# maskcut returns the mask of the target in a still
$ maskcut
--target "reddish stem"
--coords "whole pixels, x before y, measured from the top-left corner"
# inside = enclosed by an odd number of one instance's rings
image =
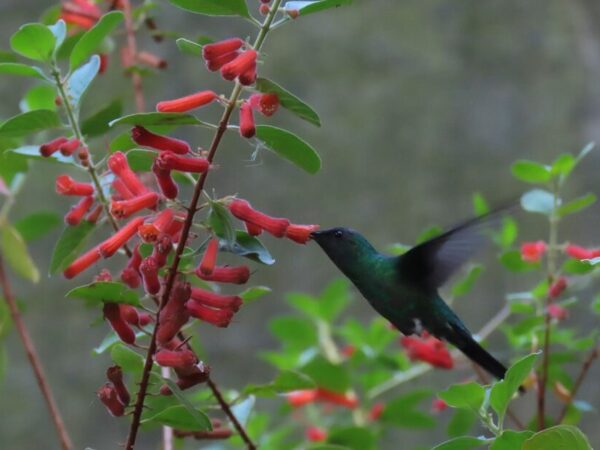
[[[127,45],[128,51],[132,58],[135,58],[137,54],[137,45],[134,26],[133,22],[132,11],[130,0],[122,0],[123,10],[124,15]],[[145,109],[145,100],[143,91],[142,78],[138,72],[132,71],[131,75],[137,112],[143,112]]]
[[[548,374],[549,357],[550,337],[551,320],[550,316],[546,311],[545,318],[545,331],[544,336],[542,369],[538,379],[537,411],[538,430],[543,430],[545,427],[545,411],[546,389]]]
[[[63,450],[73,450],[73,445],[65,426],[64,422],[58,408],[43,370],[42,364],[40,360],[32,340],[23,321],[19,311],[8,280],[5,273],[2,257],[0,254],[0,281],[4,298],[9,308],[12,319],[16,327],[25,348],[26,354],[32,368],[43,397],[46,402],[59,437],[60,442]]]

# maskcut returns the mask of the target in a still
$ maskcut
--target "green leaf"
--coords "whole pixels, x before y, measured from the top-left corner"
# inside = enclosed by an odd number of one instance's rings
[[[137,125],[146,127],[155,126],[168,126],[172,127],[186,125],[196,125],[207,126],[207,124],[199,120],[194,116],[182,113],[171,113],[152,112],[148,113],[140,113],[128,115],[114,120],[108,124],[112,127],[119,125]]]
[[[563,272],[570,274],[575,274],[579,275],[584,274],[590,272],[594,269],[594,265],[588,260],[584,260],[568,259],[563,263],[562,268]]]
[[[550,215],[554,207],[554,203],[555,199],[553,194],[545,190],[539,189],[534,189],[527,192],[521,197],[521,205],[525,211],[540,213],[546,215]]]
[[[318,305],[319,307],[319,317],[327,322],[333,322],[346,307],[350,299],[349,287],[347,282],[342,279],[337,279],[328,284],[319,297]]]
[[[157,156],[157,152],[155,151],[144,149],[133,149],[126,152],[126,156],[129,164],[132,170],[136,172],[149,172]]]
[[[166,378],[162,380],[168,385],[172,392],[181,404],[187,411],[196,421],[195,427],[200,427],[200,430],[204,431],[208,431],[212,430],[212,425],[209,419],[204,412],[196,409],[188,399],[183,392],[176,383],[169,379]]]
[[[323,0],[319,1],[290,1],[286,2],[285,7],[286,11],[294,10],[298,10],[302,16],[314,13],[333,8],[336,8],[345,5],[350,4],[353,0]]]
[[[48,28],[51,31],[55,38],[55,42],[53,52],[54,56],[58,50],[62,45],[65,40],[67,33],[67,28],[65,22],[61,19],[52,25],[49,25]]]
[[[516,222],[513,218],[509,217],[505,217],[502,221],[502,226],[499,232],[498,232],[493,235],[493,239],[499,246],[503,248],[507,248],[511,246],[517,238],[518,232],[518,228]]]
[[[534,434],[532,431],[521,431],[505,430],[501,435],[497,437],[492,445],[491,444],[490,450],[510,450],[521,449],[525,441]]]
[[[296,316],[281,316],[273,319],[268,323],[268,327],[272,334],[280,340],[288,350],[303,350],[312,345],[316,344],[318,340],[317,336],[317,332],[312,322]]]
[[[316,386],[313,380],[307,376],[301,373],[289,370],[282,370],[277,376],[273,382],[261,385],[247,385],[243,392],[247,395],[251,394],[261,397],[272,397],[276,395],[293,391],[307,389],[311,389]]]
[[[577,163],[575,159],[570,153],[566,153],[561,155],[553,162],[551,170],[551,175],[556,175],[558,174],[564,177],[568,176]]]
[[[268,149],[272,151],[303,169],[313,175],[321,169],[321,160],[318,154],[311,146],[301,139],[288,131],[275,127],[264,125],[260,125],[256,127],[256,137],[264,143]]]
[[[467,433],[472,429],[474,424],[477,422],[478,416],[476,413],[469,409],[455,409],[453,415],[448,424],[447,429],[447,433],[449,437],[458,437],[463,435]]]
[[[580,152],[578,156],[576,158],[576,164],[579,164],[595,147],[595,143],[593,142],[589,142]]]
[[[522,358],[509,368],[504,379],[495,383],[491,389],[489,402],[491,406],[499,417],[503,417],[510,401],[525,379],[530,373],[533,368],[538,354],[534,353]]]
[[[589,192],[588,194],[573,200],[565,204],[560,206],[557,211],[559,216],[561,217],[578,212],[586,208],[596,202],[597,198],[595,194]]]
[[[142,373],[144,366],[144,360],[142,356],[131,349],[120,343],[112,346],[110,353],[112,361],[121,367],[124,372],[138,375]]]
[[[490,210],[489,206],[487,202],[481,193],[477,192],[473,194],[472,200],[473,204],[473,209],[476,216],[481,216],[488,213]]]
[[[301,371],[315,381],[318,386],[337,393],[344,393],[350,388],[350,378],[347,368],[340,364],[335,364],[330,362],[321,355],[317,355],[302,367]]]
[[[199,44],[188,39],[182,38],[176,39],[176,44],[179,50],[184,53],[194,56],[202,56],[202,51],[203,45]]]
[[[524,442],[522,450],[593,450],[586,436],[576,427],[569,425],[558,425],[539,432]]]
[[[229,245],[232,245],[236,239],[235,231],[232,224],[231,217],[227,209],[221,204],[217,202],[210,202],[210,210],[208,216],[208,223],[213,232],[220,238],[224,239]]]
[[[82,97],[85,93],[97,75],[100,67],[100,59],[98,55],[93,55],[89,61],[74,71],[67,80],[66,89],[68,100],[75,110],[78,110]]]
[[[249,396],[248,398],[241,402],[235,405],[231,408],[234,415],[242,426],[246,426],[255,403],[255,396]]]
[[[486,444],[486,440],[478,438],[466,436],[455,438],[433,447],[432,450],[469,450],[475,448],[480,447]]]
[[[36,78],[43,80],[48,81],[46,77],[41,69],[37,67],[19,63],[12,63],[7,62],[3,63],[0,63],[0,74],[8,74],[20,76],[24,76]]]
[[[62,223],[62,219],[54,212],[44,211],[42,212],[33,213],[17,221],[14,225],[25,241],[29,241],[37,239],[43,236]]]
[[[194,13],[215,16],[221,16],[238,15],[244,17],[250,17],[250,15],[245,0],[167,0],[172,4],[180,8]]]
[[[122,344],[122,342],[117,334],[112,330],[105,336],[99,345],[94,348],[92,353],[95,355],[101,354],[108,350],[112,349],[116,344]],[[148,337],[146,333],[142,331],[136,331],[135,335],[136,343],[140,338]]]
[[[73,70],[81,65],[92,53],[96,51],[106,36],[107,36],[120,24],[124,17],[122,11],[111,11],[101,17],[99,21],[90,29],[85,33],[73,48],[70,58],[70,70]]]
[[[195,411],[197,415],[192,415],[186,407],[181,405],[172,406],[160,411],[156,414],[140,421],[144,424],[149,423],[158,424],[175,428],[184,431],[211,431],[211,423],[209,418],[204,412],[197,409]],[[202,421],[200,424],[196,416],[202,417]]]
[[[56,152],[48,157],[44,157],[40,155],[40,146],[23,146],[10,150],[6,153],[10,153],[22,156],[32,160],[38,160],[42,161],[55,163],[72,165],[74,164],[74,160],[72,156],[63,156],[60,152]]]
[[[374,448],[376,440],[373,432],[366,428],[355,426],[349,426],[351,427],[338,428],[334,428],[329,434],[327,441],[329,444],[339,445],[352,450],[370,450]]]
[[[519,160],[514,163],[511,168],[512,173],[516,178],[526,182],[536,184],[549,182],[551,178],[551,169],[544,165],[536,162],[524,160]]]
[[[435,426],[436,422],[428,413],[423,412],[418,409],[419,405],[425,400],[430,399],[432,393],[428,390],[416,390],[388,402],[382,414],[381,419],[384,423],[388,423],[399,427],[412,428],[430,428]]]
[[[2,253],[8,264],[18,275],[34,283],[38,282],[40,277],[38,269],[30,256],[24,240],[20,234],[15,228],[8,224],[3,224],[1,231],[2,238],[1,243]]]
[[[28,111],[41,109],[53,111],[57,109],[55,104],[56,92],[54,87],[47,84],[40,84],[29,89],[20,104],[22,111]]]
[[[277,94],[281,106],[287,109],[299,117],[308,122],[319,127],[321,126],[320,119],[316,111],[315,111],[307,104],[293,94],[271,80],[264,78],[257,78],[255,87],[259,91],[265,93],[272,93]]]
[[[457,282],[452,286],[451,290],[453,297],[457,297],[465,295],[470,292],[483,270],[483,267],[480,265],[473,265],[470,269],[467,275],[462,279]]]
[[[74,298],[86,300],[98,304],[105,302],[125,304],[136,306],[141,306],[138,294],[134,291],[130,289],[120,282],[110,281],[112,282],[96,282],[75,288],[69,291],[66,295],[67,298]]]
[[[268,265],[272,265],[275,261],[269,252],[257,238],[243,231],[237,230],[235,234],[236,236],[235,242],[231,245],[225,240],[220,240],[220,245],[222,249],[237,255],[246,257],[257,262]]]
[[[47,110],[33,110],[17,115],[10,118],[0,125],[0,138],[17,138],[24,137],[39,131],[57,128],[62,126],[60,119],[55,111]]]
[[[443,229],[440,226],[434,225],[427,228],[420,233],[417,237],[415,243],[419,244],[423,243],[440,235],[443,233]]]
[[[89,138],[100,136],[109,131],[110,127],[109,123],[122,114],[123,106],[121,99],[116,99],[83,121],[81,132]]]
[[[19,29],[11,38],[11,48],[17,53],[27,58],[39,61],[48,61],[53,53],[55,47],[56,39],[53,33],[47,26],[37,23],[32,23],[21,26]]]
[[[509,270],[515,272],[522,272],[534,270],[540,266],[539,262],[534,263],[523,261],[521,254],[518,250],[511,250],[505,252],[501,254],[500,259],[501,263]]]
[[[478,411],[483,403],[485,396],[485,388],[476,382],[468,382],[470,383],[456,384],[451,386],[446,390],[439,393],[438,396],[449,405],[455,408],[461,408],[470,409],[474,411]]]
[[[50,264],[49,273],[51,275],[63,270],[80,255],[81,250],[85,245],[96,225],[86,221],[82,221],[78,226],[67,226],[57,242],[53,252]]]
[[[255,286],[246,289],[246,290],[239,294],[245,304],[246,303],[256,300],[261,297],[271,292],[272,292],[271,288],[264,286]]]

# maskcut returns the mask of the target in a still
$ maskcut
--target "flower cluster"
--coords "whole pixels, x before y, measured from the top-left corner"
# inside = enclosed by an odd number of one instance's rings
[[[400,339],[400,343],[405,349],[409,358],[414,361],[417,360],[429,363],[435,367],[446,369],[452,369],[454,365],[452,357],[444,342],[430,335],[424,331],[420,337],[410,336],[405,336]]]

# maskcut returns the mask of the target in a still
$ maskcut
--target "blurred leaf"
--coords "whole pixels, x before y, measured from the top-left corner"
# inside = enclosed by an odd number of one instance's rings
[[[47,84],[40,84],[29,89],[20,104],[21,108],[24,112],[27,111],[43,109],[44,110],[51,110],[53,111],[57,109],[55,104],[56,92],[54,87]]]
[[[583,260],[569,259],[563,263],[562,270],[567,274],[575,274],[579,275],[591,272],[594,268],[594,265],[587,260]]]
[[[464,436],[455,438],[433,447],[432,450],[469,450],[475,448],[480,447],[486,444],[486,440],[478,438],[468,436]]]
[[[525,211],[540,213],[546,215],[550,215],[554,207],[554,203],[555,199],[553,194],[545,190],[539,189],[534,189],[527,192],[521,197],[521,205]]]
[[[478,421],[478,415],[471,410],[467,409],[455,409],[453,415],[448,424],[447,429],[447,433],[449,437],[458,437],[463,435],[467,433],[472,429],[474,424]]]
[[[98,346],[94,348],[92,353],[96,355],[102,354],[107,350],[111,349],[116,345],[122,342],[117,334],[112,330],[105,337]],[[135,336],[137,342],[140,338],[147,337],[147,334],[141,331],[136,331]]]
[[[591,306],[592,312],[593,310],[596,314],[600,314],[600,295],[597,295],[592,302],[590,306]]]
[[[398,256],[403,254],[410,250],[411,246],[400,243],[396,243],[389,245],[386,249],[386,251],[390,253],[394,256]]]
[[[102,135],[109,131],[110,127],[109,123],[122,114],[123,107],[121,99],[116,99],[83,121],[81,130],[83,134],[90,138]]]
[[[99,304],[104,302],[126,304],[136,306],[141,306],[140,300],[137,293],[120,282],[111,281],[109,282],[95,282],[72,289],[66,295],[67,298],[73,298],[86,300]]]
[[[481,193],[477,192],[473,194],[472,203],[473,201],[473,209],[476,216],[481,216],[488,213],[490,210],[489,206],[487,202]]]
[[[588,207],[595,203],[597,199],[596,195],[592,193],[589,193],[585,195],[560,206],[557,211],[559,216],[561,217],[578,212]]]
[[[530,271],[536,269],[541,266],[539,262],[533,263],[527,262],[522,260],[521,253],[517,250],[511,250],[505,252],[501,254],[500,259],[501,263],[508,269],[514,272],[521,272]]]
[[[17,32],[12,35],[11,40],[11,48],[17,53],[27,58],[39,61],[48,61],[50,58],[54,49],[56,38],[50,29],[45,25],[37,23],[31,23],[21,26]]]
[[[221,246],[224,250],[240,256],[246,257],[254,261],[269,265],[273,264],[275,261],[269,252],[257,238],[237,229],[235,233],[236,237],[234,245],[228,245],[227,241],[221,240]]]
[[[306,294],[293,292],[286,295],[286,301],[296,309],[306,315],[312,319],[317,320],[320,318],[320,309],[319,300],[313,296]]]
[[[40,146],[23,146],[10,150],[10,154],[11,153],[22,156],[28,159],[35,160],[41,160],[47,162],[72,165],[74,164],[74,160],[72,156],[63,156],[60,152],[56,152],[48,157],[44,157],[40,155]]]
[[[0,340],[6,336],[7,336],[9,332],[12,327],[12,318],[7,304],[4,298],[0,295]]]
[[[17,138],[27,136],[33,133],[38,132],[43,130],[59,128],[62,124],[59,117],[55,111],[47,110],[33,110],[17,115],[10,118],[0,125],[0,138]]]
[[[590,142],[581,150],[579,154],[576,158],[576,164],[580,164],[578,163],[584,158],[595,148],[595,144],[594,142]]]
[[[417,409],[420,404],[431,397],[431,391],[427,390],[416,390],[399,397],[387,403],[381,417],[382,422],[394,425],[399,427],[412,428],[430,428],[436,426],[436,421],[432,418],[430,414],[421,411]]]
[[[511,246],[517,238],[518,232],[518,228],[515,220],[509,217],[502,218],[502,226],[499,232],[494,234],[493,239],[495,243],[503,248],[507,248]]]
[[[176,383],[171,380],[167,378],[162,379],[169,387],[171,391],[181,404],[194,419],[196,423],[195,426],[200,428],[203,431],[212,431],[212,426],[210,420],[205,413],[196,409],[188,399],[183,392]]]
[[[97,75],[100,67],[100,59],[98,55],[93,55],[88,62],[72,72],[66,83],[66,92],[69,102],[76,111],[80,105],[81,99]]]
[[[249,396],[248,398],[237,404],[233,405],[231,409],[234,415],[237,419],[240,424],[245,427],[247,423],[255,403],[255,396]]]
[[[236,235],[231,220],[231,216],[226,208],[221,204],[217,202],[210,202],[210,210],[208,216],[208,223],[214,233],[219,237],[225,240],[229,245],[233,245],[236,239]]]
[[[314,326],[310,321],[294,316],[280,316],[273,319],[269,322],[268,327],[272,334],[280,340],[289,348],[302,350],[318,342],[317,332]]]
[[[311,174],[317,173],[321,167],[321,160],[314,148],[294,134],[280,128],[266,125],[258,125],[256,128],[256,137],[264,143],[267,148]]]
[[[525,441],[521,450],[593,450],[586,436],[576,427],[568,425],[558,425],[536,433],[535,435]]]
[[[55,38],[55,42],[53,52],[54,55],[62,45],[65,40],[67,33],[67,28],[63,19],[59,19],[52,25],[48,25],[48,29],[51,31]]]
[[[244,303],[247,303],[256,300],[261,297],[272,292],[271,288],[264,286],[253,286],[255,287],[250,287],[238,295],[242,298]]]
[[[320,118],[316,112],[307,104],[293,94],[271,80],[264,78],[257,78],[255,87],[259,91],[265,93],[272,93],[277,94],[281,106],[287,109],[299,117],[308,122],[319,127],[321,126]]]
[[[470,269],[468,273],[465,277],[458,281],[452,286],[451,290],[453,297],[457,297],[465,295],[471,291],[476,281],[479,277],[483,270],[483,267],[480,265],[473,265]]]
[[[46,77],[41,69],[37,67],[19,63],[2,62],[4,63],[0,63],[0,74],[8,74],[22,76],[32,77],[47,81],[48,81]]]
[[[321,355],[317,355],[301,368],[302,372],[314,380],[317,386],[338,393],[344,393],[350,388],[350,378],[347,368],[340,364],[335,364],[330,362]]]
[[[103,15],[93,27],[84,33],[72,50],[70,57],[70,70],[73,70],[81,65],[90,55],[96,51],[106,36],[107,36],[120,24],[124,17],[122,11],[112,11]]]
[[[199,44],[188,39],[182,38],[176,39],[176,44],[179,50],[184,53],[194,56],[202,56],[202,51],[203,45]]]
[[[525,440],[532,436],[534,433],[531,431],[521,431],[505,430],[501,435],[497,437],[492,445],[491,444],[490,450],[510,450],[521,449]]]
[[[211,431],[211,422],[207,415],[201,410],[195,409],[196,414],[192,415],[186,407],[181,405],[168,407],[154,415],[142,420],[141,423],[154,423],[175,428],[184,431]],[[198,421],[197,417],[202,417],[202,422]]]
[[[343,279],[337,279],[327,285],[321,294],[318,302],[320,311],[319,316],[327,322],[333,322],[345,308],[349,301],[349,284]]]
[[[182,113],[172,113],[151,112],[147,113],[137,113],[121,117],[110,122],[109,124],[112,128],[117,125],[137,125],[146,127],[157,126],[168,126],[173,127],[185,125],[198,125],[207,126],[207,124],[199,120],[194,116]]]
[[[95,225],[86,221],[82,221],[78,226],[67,226],[55,246],[50,263],[49,274],[52,275],[59,271],[63,270],[78,257],[87,240],[94,229]]]
[[[172,4],[180,8],[195,13],[216,16],[221,16],[238,15],[244,17],[250,17],[245,0],[167,0]]]
[[[286,11],[290,11],[295,10],[299,11],[302,16],[333,8],[336,8],[345,5],[349,4],[354,0],[323,0],[319,1],[287,1],[284,7]]]
[[[434,225],[427,228],[418,235],[415,242],[416,244],[420,244],[440,235],[443,233],[443,229],[436,225]]]
[[[335,445],[340,445],[353,450],[370,450],[374,448],[376,441],[375,435],[369,429],[352,425],[351,427],[337,428],[333,429],[329,434],[327,438],[327,443]]]
[[[29,241],[37,239],[43,236],[55,228],[62,223],[62,219],[54,212],[46,211],[33,213],[17,221],[14,225],[25,241]]]
[[[455,408],[463,408],[470,409],[476,412],[480,409],[485,397],[485,388],[476,382],[467,382],[469,383],[456,384],[451,386],[446,390],[438,393],[439,398],[445,401],[449,405]]]
[[[491,389],[489,401],[491,406],[499,417],[503,417],[505,413],[509,403],[514,395],[532,370],[538,355],[536,352],[522,358],[509,368],[504,379],[496,382]]]
[[[536,184],[549,182],[551,178],[550,168],[542,164],[536,162],[524,160],[519,160],[514,163],[511,168],[512,173],[516,178],[526,182]]]
[[[248,384],[244,390],[244,394],[250,394],[262,397],[272,397],[276,395],[293,391],[307,389],[311,389],[317,387],[312,379],[301,373],[289,370],[282,370],[277,376],[273,382],[261,385],[256,385]]]
[[[112,361],[121,367],[124,372],[138,375],[142,373],[144,366],[144,360],[142,356],[131,349],[120,343],[112,346],[110,353]]]
[[[55,54],[55,58],[58,60],[63,60],[67,59],[70,55],[73,49],[77,43],[85,33],[84,31],[80,31],[73,34],[69,34],[63,43],[60,47]]]
[[[151,171],[152,166],[156,158],[158,153],[155,151],[144,149],[132,149],[126,152],[126,157],[131,169],[135,172],[147,172]]]
[[[568,176],[577,163],[575,159],[570,153],[565,153],[556,158],[552,165],[551,172],[552,175],[560,174],[564,177]]]
[[[24,240],[17,229],[6,223],[1,227],[2,240],[1,242],[2,254],[10,267],[20,276],[34,283],[38,282],[40,277],[39,272],[29,253]]]

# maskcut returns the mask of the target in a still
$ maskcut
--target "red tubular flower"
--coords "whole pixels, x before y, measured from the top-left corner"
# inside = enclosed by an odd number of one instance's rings
[[[118,195],[119,199],[125,199],[125,200],[133,198],[135,196],[127,187],[123,181],[119,178],[115,178],[112,183],[112,187],[116,194]],[[117,196],[113,196],[114,199]]]
[[[114,217],[119,219],[126,218],[146,208],[150,209],[155,208],[160,196],[154,192],[148,192],[128,200],[117,201],[112,200],[110,209],[111,213]]]
[[[248,201],[240,199],[234,199],[229,205],[230,212],[237,218],[246,222],[251,223],[263,229],[276,237],[283,237],[285,234],[287,229],[290,224],[289,220],[282,218],[276,218],[272,217],[253,209]]]
[[[250,269],[246,266],[216,266],[209,275],[204,274],[199,266],[196,270],[196,275],[200,278],[206,281],[211,281],[224,283],[241,284],[245,284],[248,280],[250,276]]]
[[[89,223],[95,224],[104,211],[103,206],[104,205],[99,204],[90,212],[86,218],[86,221],[91,222]]]
[[[202,51],[203,58],[206,60],[214,59],[235,51],[240,49],[244,43],[243,39],[237,38],[228,39],[209,44],[203,46]]]
[[[61,7],[61,11],[60,18],[64,20],[68,24],[79,26],[85,29],[92,28],[102,15],[100,8],[94,3],[88,2],[84,0],[75,0],[72,2],[64,2]]]
[[[287,228],[285,234],[286,237],[298,243],[302,244],[306,244],[310,238],[311,233],[319,229],[319,225],[308,225],[290,224]]]
[[[570,244],[566,246],[565,251],[571,258],[582,260],[587,259],[591,259],[597,256],[598,251],[585,248],[580,246]]]
[[[548,304],[547,310],[548,314],[554,319],[561,321],[567,319],[569,315],[569,311],[563,307],[557,304],[553,303],[549,305]]]
[[[257,236],[261,234],[263,229],[258,226],[248,222],[245,222],[245,227],[248,234],[252,236]]]
[[[144,219],[143,217],[136,217],[129,222],[112,236],[100,244],[100,252],[105,259],[111,256],[128,242],[136,233],[139,226],[143,223]]]
[[[168,234],[164,233],[159,236],[156,242],[154,248],[152,255],[159,267],[163,267],[167,262],[167,258],[172,249],[173,245],[173,240]]]
[[[156,158],[156,164],[160,169],[167,170],[175,170],[183,172],[201,173],[206,172],[209,168],[210,164],[206,158],[194,157],[185,157],[179,156],[171,152],[163,152]]]
[[[240,129],[240,136],[247,138],[251,138],[255,136],[256,131],[253,112],[252,108],[248,102],[244,101],[241,106],[239,111]]]
[[[71,279],[91,266],[101,259],[101,255],[98,247],[95,247],[90,250],[79,257],[74,261],[64,270],[63,274],[67,279]]]
[[[130,395],[123,381],[123,375],[121,367],[117,365],[108,368],[106,374],[108,380],[112,383],[114,387],[119,400],[125,406],[129,405],[130,399]]]
[[[224,79],[231,81],[238,77],[242,74],[250,69],[256,64],[257,54],[255,50],[250,49],[243,52],[236,58],[232,61],[224,65],[221,69],[221,74]]]
[[[209,89],[204,91],[201,91],[194,94],[171,100],[159,102],[156,106],[156,110],[159,112],[186,112],[206,105],[217,99],[217,94]]]
[[[62,195],[79,196],[91,196],[94,192],[94,188],[91,184],[87,183],[81,183],[76,181],[68,175],[59,175],[56,180],[55,188],[57,193]]]
[[[139,252],[139,244],[134,247],[132,254],[126,266],[121,273],[121,280],[132,289],[139,287],[140,281],[139,267],[141,263],[142,259],[141,255]]]
[[[210,275],[213,271],[215,267],[217,256],[219,249],[219,240],[213,237],[208,243],[202,259],[196,271],[204,275]]]
[[[294,407],[300,407],[310,403],[313,403],[317,401],[317,395],[318,393],[316,389],[307,389],[305,390],[301,390],[289,392],[286,396],[289,404]]]
[[[138,229],[138,234],[143,241],[149,243],[156,242],[160,234],[165,232],[170,226],[174,218],[174,213],[172,209],[166,208],[156,216],[153,222],[141,225]]]
[[[144,289],[148,294],[153,295],[157,294],[160,289],[160,282],[158,274],[159,266],[154,257],[150,256],[144,259],[143,259],[140,266],[140,270],[142,277],[144,285]]]
[[[368,414],[368,417],[370,421],[375,421],[379,420],[385,409],[385,404],[382,402],[376,402],[371,408]]]
[[[168,64],[166,60],[161,58],[153,53],[145,51],[140,51],[136,56],[137,61],[142,64],[157,69],[163,69],[167,68]]]
[[[131,170],[126,157],[122,152],[118,151],[109,156],[107,163],[110,170],[118,177],[122,180],[125,185],[134,195],[138,196],[146,193],[148,190],[135,173]]]
[[[224,328],[229,325],[234,314],[233,309],[214,309],[207,307],[197,301],[189,300],[185,305],[191,316],[219,327]]]
[[[152,171],[154,174],[161,191],[164,196],[169,199],[175,199],[178,194],[178,186],[173,179],[171,175],[171,171],[168,169],[164,169],[159,166],[155,160],[152,167]]]
[[[184,222],[188,214],[180,212],[176,216],[174,221],[165,229],[165,233],[172,237],[172,241],[175,243],[178,242],[181,232],[183,228]]]
[[[79,139],[74,138],[70,140],[69,140],[61,145],[59,150],[63,156],[70,156],[80,147],[81,143]]]
[[[567,279],[564,277],[559,277],[558,279],[554,281],[550,287],[548,293],[548,294],[551,299],[555,299],[559,297],[566,288],[567,286]]]
[[[181,370],[176,368],[174,369],[178,376],[176,383],[181,390],[185,390],[204,382],[208,380],[210,373],[210,367],[200,362],[190,370],[186,369],[184,374]],[[160,395],[173,395],[170,389],[166,384],[160,387]]]
[[[305,436],[308,441],[313,442],[324,442],[327,438],[327,432],[321,428],[314,426],[309,426],[305,431]]]
[[[125,405],[119,400],[117,391],[115,387],[111,383],[107,383],[97,390],[97,395],[99,399],[105,406],[111,415],[116,417],[120,417],[124,415]]]
[[[239,83],[245,86],[249,86],[255,83],[257,76],[256,64],[255,62],[252,66],[238,76]]]
[[[65,216],[65,222],[71,226],[75,226],[79,224],[83,218],[83,217],[89,210],[94,202],[94,198],[91,196],[86,196],[81,199],[77,204],[73,206],[70,210]]]
[[[232,61],[238,57],[240,53],[239,51],[232,51],[234,52],[227,53],[213,59],[206,60],[206,65],[207,69],[214,72],[222,68],[226,64]]]
[[[190,298],[191,292],[190,284],[177,280],[166,305],[162,309],[159,316],[159,328],[157,332],[157,342],[164,347],[168,345],[175,337],[180,330],[188,321],[190,316],[185,306],[185,302]],[[175,347],[169,347],[171,350]]]
[[[170,151],[174,153],[183,155],[191,151],[191,149],[188,143],[182,140],[156,134],[153,133],[141,126],[135,126],[131,131],[131,137],[138,145],[164,151]]]
[[[156,353],[154,357],[157,364],[164,367],[169,367],[183,369],[193,366],[199,361],[196,356],[190,349],[182,349],[177,351],[165,350],[161,350]]]
[[[122,318],[119,304],[105,302],[103,308],[104,318],[108,321],[115,332],[123,342],[130,344],[134,344],[135,340],[135,333],[128,323]]]
[[[279,106],[279,98],[277,94],[271,93],[266,93],[264,94],[255,94],[249,97],[248,101],[251,106],[262,114],[268,117],[272,116],[277,110]]]
[[[432,336],[426,335],[425,332],[421,338],[410,336],[401,337],[401,345],[405,348],[410,359],[423,361],[428,363],[435,367],[447,369],[453,368],[453,360],[451,355],[443,342]]]
[[[521,246],[521,256],[523,261],[530,262],[538,262],[546,250],[546,246],[545,242],[540,240],[541,241],[523,243]]]
[[[448,404],[443,400],[438,398],[435,398],[432,402],[431,408],[434,413],[438,413],[443,411],[447,409],[448,408]]]
[[[61,145],[69,140],[65,137],[61,136],[41,145],[40,148],[40,152],[41,156],[45,157],[49,157],[54,153],[59,150]]]
[[[350,409],[355,409],[358,405],[358,398],[353,394],[339,393],[335,392],[322,388],[317,388],[317,399],[323,401],[346,407]]]
[[[243,303],[242,299],[238,296],[217,294],[211,291],[199,288],[191,288],[191,300],[208,307],[219,309],[229,309],[234,312],[237,312]]]

